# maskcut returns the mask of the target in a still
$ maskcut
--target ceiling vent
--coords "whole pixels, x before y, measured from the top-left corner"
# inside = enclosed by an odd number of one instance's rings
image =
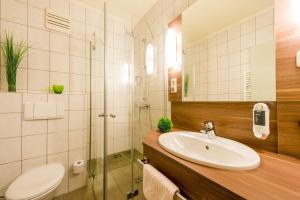
[[[45,13],[46,13],[45,19],[46,23],[46,28],[52,30],[69,34],[71,33],[71,20],[70,16],[66,16],[59,14],[56,12],[50,9],[46,9]]]

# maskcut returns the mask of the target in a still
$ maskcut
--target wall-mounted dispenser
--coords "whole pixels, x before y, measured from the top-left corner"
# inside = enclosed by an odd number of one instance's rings
[[[268,107],[265,103],[258,103],[254,105],[253,112],[253,131],[255,136],[260,139],[266,139],[270,133],[269,123],[269,119],[270,111]]]

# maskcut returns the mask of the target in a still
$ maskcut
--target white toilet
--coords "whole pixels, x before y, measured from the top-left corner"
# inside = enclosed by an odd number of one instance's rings
[[[65,171],[64,166],[58,163],[46,165],[34,168],[18,177],[14,182],[10,185],[5,194],[5,198],[8,200],[45,200],[52,199],[55,195],[56,190],[61,183],[63,179]]]

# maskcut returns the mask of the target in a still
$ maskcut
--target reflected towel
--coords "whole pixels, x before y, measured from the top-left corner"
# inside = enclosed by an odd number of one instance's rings
[[[174,195],[179,191],[178,187],[173,183],[166,177],[161,173],[149,164],[145,164],[143,168],[143,189],[144,195],[147,200],[172,200],[174,199]]]

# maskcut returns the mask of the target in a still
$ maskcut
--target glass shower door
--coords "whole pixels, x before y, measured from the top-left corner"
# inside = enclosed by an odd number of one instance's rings
[[[111,8],[114,6],[109,0],[106,4],[106,16],[105,20],[106,26],[106,44],[105,49],[106,53],[105,66],[106,71],[105,76],[105,108],[107,113],[105,126],[106,134],[106,152],[105,156],[106,164],[105,166],[106,170],[106,192],[105,196],[110,200],[127,199],[127,194],[132,192],[133,188],[132,155],[133,154],[132,147],[132,122],[133,89],[132,85],[133,73],[133,38],[130,33],[132,32],[132,26],[131,22],[113,13]]]

